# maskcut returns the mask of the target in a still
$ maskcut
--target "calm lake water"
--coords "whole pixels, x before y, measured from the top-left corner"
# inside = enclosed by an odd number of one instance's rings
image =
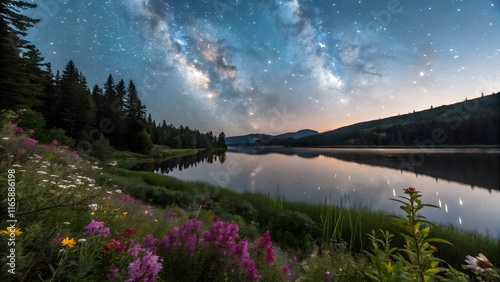
[[[278,192],[289,200],[317,203],[328,201],[335,203],[341,203],[356,207],[362,206],[372,209],[399,213],[398,204],[388,199],[403,195],[403,188],[413,187],[422,192],[424,202],[440,206],[441,209],[424,209],[424,215],[434,222],[453,224],[462,228],[500,237],[500,150],[465,150],[445,149],[433,150],[411,149],[352,149],[312,148],[247,148],[231,148],[222,156],[205,156],[203,152],[197,155],[181,158],[156,165],[155,172],[162,173],[184,180],[202,181],[239,191],[247,191],[267,193],[273,195]]]

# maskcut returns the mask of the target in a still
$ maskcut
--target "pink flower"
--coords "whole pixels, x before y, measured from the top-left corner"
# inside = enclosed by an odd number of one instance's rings
[[[270,265],[274,263],[274,252],[269,231],[267,231],[259,240],[257,247],[257,248],[261,249],[265,249],[266,253],[266,259]]]
[[[137,258],[136,260],[129,264],[128,268],[128,272],[131,277],[127,281],[129,282],[139,281],[155,281],[157,276],[159,272],[162,268],[162,263],[157,261],[159,257],[151,252],[147,252],[142,258]]]
[[[72,151],[71,154],[71,156],[77,158],[79,156],[77,151]]]
[[[153,251],[156,249],[156,245],[157,241],[152,234],[147,234],[144,239],[144,247],[146,250]]]
[[[23,132],[23,129],[16,124],[12,124],[11,129],[13,131],[16,133],[20,133]]]
[[[129,248],[130,249],[126,252],[128,253],[135,257],[137,257],[141,248],[140,244],[136,243],[133,247]]]
[[[192,256],[194,254],[196,242],[196,238],[195,236],[191,236],[187,238],[186,243],[186,253],[190,256]]]
[[[53,148],[57,147],[58,143],[58,141],[54,139],[55,140],[51,140],[53,141],[48,145],[48,148]]]
[[[282,270],[285,276],[286,275],[288,277],[290,277],[292,275],[292,271],[290,267],[288,266],[284,266]]]
[[[92,234],[96,234],[100,236],[106,236],[110,234],[110,230],[108,227],[104,227],[104,222],[102,222],[96,221],[92,219],[92,220],[88,225],[84,227],[84,235]]]
[[[112,278],[119,272],[119,269],[115,267],[116,268],[113,268],[111,272],[106,276],[111,279]]]
[[[417,188],[412,187],[408,187],[410,188],[404,189],[405,194],[406,193],[416,193],[419,192],[415,189]]]
[[[219,220],[219,216],[216,215],[212,217],[212,221],[214,222],[218,222]]]
[[[25,137],[24,144],[29,147],[33,147],[37,145],[38,143],[38,141],[34,139],[27,137],[26,139]]]

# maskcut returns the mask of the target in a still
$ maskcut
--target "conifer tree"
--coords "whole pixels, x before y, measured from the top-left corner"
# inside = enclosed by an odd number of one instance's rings
[[[24,1],[2,0],[0,3],[0,71],[1,75],[0,80],[0,108],[6,109],[25,108],[29,108],[40,103],[39,97],[41,86],[35,81],[29,80],[35,78],[29,74],[33,65],[29,58],[24,55],[25,52],[34,51],[33,46],[28,43],[23,37],[27,35],[27,30],[39,21],[22,14],[21,10],[35,8],[37,4],[29,3]]]

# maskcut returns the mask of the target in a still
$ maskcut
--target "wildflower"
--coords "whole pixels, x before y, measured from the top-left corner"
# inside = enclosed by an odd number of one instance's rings
[[[71,223],[69,222],[63,222],[63,224],[68,225]]]
[[[116,193],[122,193],[122,190],[120,189],[115,190]]]
[[[92,219],[92,220],[88,225],[84,227],[84,235],[91,234],[91,233],[95,233],[100,229],[104,227],[104,222],[102,222],[96,221]]]
[[[2,137],[2,140],[10,140],[10,138],[8,137]]]
[[[219,217],[216,215],[212,217],[212,221],[214,222],[218,222],[219,221]]]
[[[89,207],[89,208],[93,210],[97,210],[98,206],[97,204],[91,204],[87,206]]]
[[[51,140],[53,141],[47,146],[50,148],[54,148],[58,145],[58,141],[54,139],[55,140]]]
[[[42,171],[35,171],[39,174],[46,175],[47,173],[48,172]]]
[[[186,254],[187,252],[188,256],[192,256],[194,253],[196,241],[196,237],[194,236],[189,236],[186,241]]]
[[[27,137],[24,141],[24,144],[29,147],[33,147],[37,145],[38,143],[38,141],[34,139],[28,137],[28,139]]]
[[[152,234],[147,234],[144,238],[144,248],[148,250],[153,251],[155,250],[155,246],[157,242],[157,241]]]
[[[71,156],[76,158],[77,157],[79,156],[77,151],[72,151],[71,154]]]
[[[465,261],[465,262],[469,264],[464,266],[465,267],[474,270],[478,272],[483,272],[493,267],[492,263],[481,253],[479,253],[478,256],[474,257],[467,255]]]
[[[140,279],[144,279],[140,281],[155,281],[157,275],[162,268],[162,263],[157,261],[159,257],[151,252],[147,252],[142,258],[137,258],[136,260],[129,264],[128,268],[128,272],[131,277],[126,281],[130,282],[137,281]]]
[[[114,277],[119,271],[119,269],[115,267],[115,268],[112,269],[111,273],[110,273],[106,276],[110,279]]]
[[[331,273],[328,271],[326,271],[326,275],[329,276]]]
[[[124,216],[125,216],[129,213],[125,211],[121,214]]]
[[[415,189],[417,188],[412,187],[408,187],[410,188],[404,189],[404,192],[408,194],[412,193],[416,193],[419,192]]]
[[[21,165],[17,164],[13,164],[12,167],[21,167]]]
[[[290,277],[292,275],[292,271],[290,267],[288,266],[284,266],[282,270],[285,276],[286,275],[288,277]]]
[[[97,229],[97,234],[100,236],[106,236],[110,234],[110,229],[109,227],[106,227],[102,228],[98,230]]]
[[[86,239],[84,238],[80,239],[79,238],[77,242],[80,243],[85,243],[86,241]]]
[[[274,263],[274,252],[269,231],[267,231],[259,240],[257,247],[260,248],[265,249],[266,253],[266,259],[270,265]]]
[[[141,245],[137,243],[138,244],[136,244],[127,251],[127,253],[131,254],[132,256],[137,257],[139,253],[139,252],[141,249]]]
[[[16,133],[20,133],[24,131],[23,130],[22,128],[17,125],[19,124],[12,124],[11,129],[13,131]]]
[[[67,236],[61,243],[62,243],[62,246],[69,246],[67,247],[71,248],[76,244],[76,240],[75,242],[74,238],[69,239]]]
[[[51,242],[54,244],[61,244],[63,240],[64,239],[60,237],[57,237],[53,238]]]
[[[125,230],[124,233],[120,234],[123,235],[128,238],[133,234],[137,232],[136,229],[132,228],[129,228]]]
[[[106,163],[111,166],[116,166],[117,165],[117,161],[112,161],[114,162]]]
[[[1,235],[5,235],[9,236],[13,233],[16,237],[21,235],[23,232],[22,233],[21,228],[7,227],[6,230],[1,230],[0,233]]]

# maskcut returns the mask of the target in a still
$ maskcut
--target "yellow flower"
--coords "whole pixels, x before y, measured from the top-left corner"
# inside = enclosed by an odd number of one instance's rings
[[[69,246],[67,247],[71,248],[76,244],[76,240],[75,242],[74,238],[69,239],[67,236],[62,242],[62,246]]]
[[[0,234],[10,236],[11,233],[14,233],[16,237],[21,235],[23,232],[22,233],[21,228],[16,228],[14,229],[14,227],[7,227],[6,230],[2,230],[1,229]],[[13,228],[14,230],[12,231]]]
[[[125,212],[122,213],[123,216],[125,216],[129,213],[125,211]]]

